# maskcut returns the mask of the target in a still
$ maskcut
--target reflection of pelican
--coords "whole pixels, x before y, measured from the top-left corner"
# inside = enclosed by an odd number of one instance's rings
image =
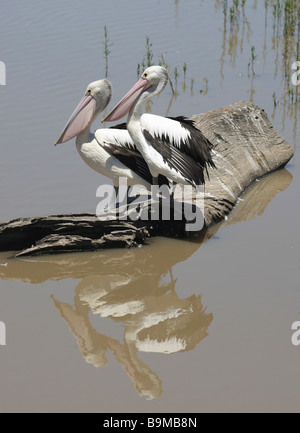
[[[212,313],[207,313],[202,305],[200,296],[194,295],[182,300],[176,294],[176,281],[172,276],[172,269],[175,264],[188,259],[200,246],[204,242],[214,235],[220,227],[261,215],[271,199],[290,184],[292,177],[288,171],[284,169],[268,175],[252,185],[243,196],[243,200],[233,210],[228,219],[212,227],[201,234],[201,239],[195,237],[192,241],[155,239],[153,244],[139,249],[104,251],[89,253],[19,259],[8,259],[6,254],[1,254],[0,261],[8,265],[0,267],[0,274],[2,278],[38,283],[49,279],[58,280],[64,278],[82,279],[75,289],[74,306],[57,300],[52,297],[54,304],[67,324],[77,341],[80,351],[86,362],[98,367],[106,365],[107,359],[107,352],[110,351],[131,379],[139,394],[154,398],[161,395],[161,381],[148,365],[138,358],[138,351],[168,353],[191,350],[207,335],[212,318]],[[117,323],[121,322],[125,329],[123,342],[95,330],[91,324],[89,316],[90,311],[103,317],[99,323],[109,317]]]
[[[115,358],[121,365],[133,382],[135,387],[140,395],[150,398],[155,398],[160,396],[162,391],[161,386],[161,382],[157,375],[153,372],[149,366],[136,357],[137,348],[126,344],[122,344],[117,340],[98,332],[92,327],[88,316],[89,308],[86,306],[75,295],[75,310],[67,303],[57,301],[52,295],[54,304],[68,325],[77,342],[80,351],[86,362],[97,367],[103,367],[107,362],[107,358],[106,354],[109,349],[112,352]]]
[[[158,185],[158,178],[159,174],[163,175],[177,183],[196,185],[204,184],[204,173],[207,166],[215,167],[210,152],[212,145],[194,125],[193,121],[182,118],[173,119],[141,113],[143,104],[155,95],[159,94],[165,87],[168,81],[168,72],[163,66],[151,66],[144,71],[141,77],[128,93],[122,99],[104,120],[109,121],[117,120],[123,117],[128,113],[127,128],[136,146],[143,156],[148,165],[153,178],[153,183]]]
[[[149,398],[155,398],[162,394],[161,381],[146,363],[139,359],[138,352],[152,352],[169,353],[191,350],[204,338],[208,335],[207,330],[212,320],[212,313],[207,314],[202,305],[200,296],[193,295],[185,299],[180,299],[175,291],[176,281],[169,270],[178,262],[187,259],[198,247],[197,243],[181,242],[182,248],[174,248],[176,241],[172,240],[167,242],[160,240],[160,255],[153,254],[152,245],[147,248],[131,250],[126,252],[122,250],[99,255],[93,267],[79,283],[75,290],[74,307],[52,297],[54,303],[77,341],[81,353],[85,360],[97,367],[104,366],[107,361],[107,352],[110,351],[131,379],[138,393]],[[95,330],[90,321],[89,311],[98,316],[99,326],[101,330],[101,321],[111,318],[125,329],[123,342]],[[162,261],[162,256],[170,259]]]
[[[79,299],[84,305],[88,305],[92,312],[103,317],[109,317],[126,323],[125,332],[125,338],[127,342],[131,342],[137,346],[139,350],[149,352],[173,353],[193,349],[207,334],[207,329],[212,319],[212,315],[204,312],[200,296],[192,296],[186,299],[180,299],[174,289],[176,281],[171,280],[166,283],[154,282],[159,285],[159,290],[153,293],[146,278],[141,276],[116,287],[115,285],[111,286],[108,277],[103,284],[103,279],[97,276],[85,278],[77,287]],[[113,280],[116,276],[110,276]]]
[[[76,339],[81,352],[86,361],[98,367],[106,365],[106,352],[110,350],[131,379],[140,395],[144,395],[150,398],[158,397],[161,393],[161,381],[148,365],[141,361],[137,355],[137,351],[168,353],[172,353],[191,350],[204,338],[208,335],[207,330],[213,318],[211,313],[207,314],[202,305],[200,296],[193,295],[186,299],[180,299],[174,290],[176,281],[160,282],[161,275],[157,275],[153,280],[153,286],[144,275],[133,273],[131,278],[129,266],[126,274],[100,276],[96,275],[84,278],[76,287],[74,300],[75,308],[64,302],[60,302],[52,297],[54,303]],[[117,322],[121,322],[125,328],[123,344],[119,341],[96,331],[92,326],[89,319],[89,310],[105,318],[109,317]]]
[[[80,351],[86,362],[97,367],[106,366],[109,351],[128,375],[140,395],[152,398],[160,396],[162,392],[161,380],[148,364],[139,359],[139,350],[151,350],[148,335],[143,335],[143,330],[152,322],[151,340],[157,340],[160,345],[159,351],[171,352],[170,348],[174,339],[174,332],[170,329],[165,331],[166,338],[156,337],[160,327],[168,322],[173,329],[178,327],[179,336],[177,340],[181,342],[179,350],[189,350],[203,338],[209,323],[199,326],[199,335],[194,332],[192,324],[198,315],[201,319],[207,315],[202,310],[200,298],[193,296],[185,300],[180,300],[175,292],[176,281],[171,274],[172,267],[188,258],[198,249],[199,245],[180,240],[180,249],[176,240],[155,239],[155,244],[143,248],[124,250],[123,249],[90,253],[42,257],[24,260],[13,260],[26,280],[37,283],[46,278],[66,278],[82,279],[75,289],[74,306],[56,299],[52,296],[53,302],[68,326],[78,345]],[[105,317],[111,317],[114,321],[122,323],[126,330],[123,341],[98,331]],[[89,315],[91,311],[102,315],[103,319],[98,316],[99,328],[95,329],[91,323]],[[189,335],[189,325],[184,325],[186,319],[191,325],[191,339]],[[172,322],[176,315],[181,317],[181,322]],[[194,316],[191,315],[192,304],[195,304]],[[37,264],[38,274],[32,272]],[[7,268],[13,269],[8,262]],[[133,340],[134,333],[138,339]],[[187,331],[184,337],[184,327]],[[208,315],[210,322],[212,315]],[[163,346],[169,350],[162,350]]]
[[[136,149],[126,128],[117,129],[119,128],[97,129],[93,135],[90,131],[90,126],[95,119],[106,107],[110,101],[112,92],[111,85],[108,80],[104,79],[89,84],[83,97],[72,114],[56,144],[68,141],[76,136],[76,146],[79,153],[82,158],[91,168],[107,177],[112,178],[116,189],[119,184],[119,177],[127,177],[127,185],[142,185],[149,189],[152,181],[151,175],[147,165],[141,155]],[[161,179],[165,184],[167,179]]]

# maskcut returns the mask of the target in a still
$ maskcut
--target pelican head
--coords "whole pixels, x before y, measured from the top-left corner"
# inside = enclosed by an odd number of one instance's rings
[[[137,82],[121,100],[109,114],[101,121],[113,121],[118,120],[126,115],[130,111],[132,107],[136,107],[138,103],[140,107],[148,98],[160,93],[165,87],[168,81],[168,73],[165,67],[159,66],[149,66],[143,73],[140,78]]]
[[[106,107],[111,99],[112,91],[112,87],[109,81],[105,79],[102,79],[91,83],[88,85],[84,95],[70,117],[61,135],[55,144],[62,143],[68,141],[90,127],[91,124],[94,120]]]
[[[146,80],[151,86],[148,91],[157,94],[161,92],[165,87],[168,81],[168,74],[167,69],[161,66],[149,66],[143,73],[141,77],[142,80]]]

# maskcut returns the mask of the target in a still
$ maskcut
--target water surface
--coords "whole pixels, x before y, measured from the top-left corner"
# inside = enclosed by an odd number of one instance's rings
[[[7,81],[1,88],[1,221],[20,217],[71,212],[94,212],[97,205],[96,188],[108,180],[87,168],[76,152],[74,140],[55,148],[53,144],[89,82],[104,77],[105,63],[103,52],[104,29],[107,25],[110,42],[109,75],[114,91],[110,109],[137,79],[137,66],[145,55],[146,35],[151,39],[154,63],[163,56],[172,70],[178,68],[177,94],[173,99],[170,86],[151,105],[151,112],[163,115],[192,115],[240,100],[251,100],[266,110],[276,129],[294,147],[295,155],[286,168],[253,183],[228,218],[193,240],[155,238],[142,248],[14,259],[13,252],[0,254],[1,297],[0,318],[6,325],[6,346],[1,346],[1,412],[134,412],[299,411],[299,379],[300,349],[291,342],[293,321],[300,321],[299,176],[297,157],[299,145],[299,105],[287,86],[286,67],[292,59],[284,58],[283,15],[275,18],[272,0],[266,12],[264,2],[246,0],[245,10],[230,22],[230,0],[224,15],[223,1],[100,1],[11,1],[2,6],[0,60],[6,63]],[[249,65],[252,45],[255,49],[254,76]],[[185,81],[182,66],[188,65]],[[93,125],[100,128],[100,120]]]

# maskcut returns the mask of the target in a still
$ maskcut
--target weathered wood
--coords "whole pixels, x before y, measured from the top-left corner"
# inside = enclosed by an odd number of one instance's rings
[[[263,176],[268,173],[278,169],[284,167],[293,155],[293,151],[289,143],[280,136],[269,120],[265,111],[253,103],[241,101],[222,108],[216,109],[203,114],[192,116],[197,126],[214,145],[214,161],[217,166],[216,170],[209,169],[209,179],[206,183],[205,188],[206,195],[204,217],[208,226],[223,218],[225,214],[229,213],[239,197],[243,192],[254,180]]]
[[[116,272],[131,280],[135,280],[151,273],[159,282],[178,262],[183,262],[196,252],[201,244],[207,242],[213,237],[218,236],[219,230],[230,225],[244,222],[263,214],[266,208],[276,195],[288,188],[292,181],[292,176],[288,170],[282,169],[263,177],[260,181],[254,183],[250,186],[229,215],[218,223],[207,228],[188,240],[179,239],[181,243],[180,248],[174,248],[174,242],[164,242],[161,255],[151,254],[146,246],[137,252],[135,248],[131,248],[116,254],[106,254],[103,249],[89,253],[88,258],[83,254],[73,254],[63,255],[57,254],[49,256],[41,255],[21,257],[12,261],[5,253],[0,253],[0,279],[28,281],[33,284],[39,284],[47,280],[72,279],[82,279],[94,276],[104,278],[116,278]],[[164,259],[160,260],[163,254]]]
[[[68,214],[29,218],[21,218],[5,223],[0,223],[0,250],[23,250],[15,255],[20,256],[50,253],[69,252],[83,250],[96,250],[100,248],[119,247],[130,247],[139,245],[144,243],[148,233],[145,228],[136,227],[128,222],[106,221],[100,221],[95,214]]]
[[[203,211],[205,224],[203,228],[209,227],[221,220],[231,212],[239,197],[249,186],[252,182],[268,173],[285,166],[293,155],[293,151],[290,145],[276,131],[269,120],[264,110],[249,102],[238,102],[229,106],[213,110],[203,114],[192,116],[197,126],[213,144],[213,158],[217,169],[209,169],[209,176],[206,180],[204,196],[204,206]],[[186,221],[184,217],[180,220],[168,220],[108,221],[100,221],[95,214],[72,214],[30,218],[22,218],[0,224],[0,250],[11,250],[18,251],[17,256],[89,250],[96,250],[102,248],[133,246],[145,243],[148,237],[159,235],[163,236],[182,237],[187,235],[185,228]],[[149,203],[144,203],[146,207],[150,207]]]

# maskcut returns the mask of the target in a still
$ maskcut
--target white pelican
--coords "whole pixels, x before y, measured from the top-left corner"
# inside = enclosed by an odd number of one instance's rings
[[[66,142],[76,136],[76,146],[79,153],[82,158],[91,168],[105,176],[112,178],[115,189],[118,192],[119,177],[126,177],[128,186],[139,184],[151,190],[152,177],[147,165],[142,156],[136,148],[126,128],[126,125],[117,125],[120,127],[97,129],[93,135],[90,131],[90,126],[95,119],[106,107],[111,99],[112,89],[110,82],[106,78],[89,84],[83,97],[75,109],[68,121],[61,135],[55,144]],[[159,182],[168,184],[168,180],[162,177]]]
[[[172,119],[149,114],[142,114],[142,107],[145,101],[160,93],[168,83],[168,74],[166,68],[159,66],[151,66],[144,71],[141,77],[103,121],[114,121],[120,119],[128,113],[127,126],[128,131],[137,148],[143,156],[153,177],[153,184],[157,184],[159,174],[163,175],[177,183],[184,184],[190,184],[194,186],[204,184],[204,173],[208,166],[215,167],[210,152],[212,145],[194,125],[192,121],[182,117]]]

